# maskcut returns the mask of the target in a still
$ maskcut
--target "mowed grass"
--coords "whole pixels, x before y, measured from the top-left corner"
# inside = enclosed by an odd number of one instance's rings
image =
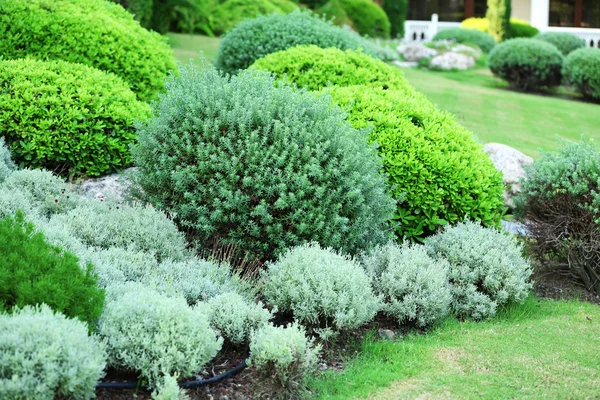
[[[367,339],[359,356],[341,373],[326,373],[309,384],[316,397],[320,399],[446,399],[450,398],[471,399],[512,399],[516,398],[591,399],[600,397],[600,359],[597,354],[600,343],[600,307],[589,303],[571,302],[539,301],[531,297],[522,305],[513,307],[492,320],[484,322],[461,322],[449,319],[439,328],[427,334],[415,334],[393,341]]]
[[[167,36],[169,44],[174,51],[175,57],[177,61],[183,64],[188,64],[191,59],[198,61],[202,53],[209,62],[214,63],[218,52],[220,39],[206,36],[172,33],[168,33]]]

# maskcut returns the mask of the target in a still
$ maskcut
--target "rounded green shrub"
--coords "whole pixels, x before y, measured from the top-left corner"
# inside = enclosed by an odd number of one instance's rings
[[[499,306],[515,302],[522,302],[528,296],[532,286],[530,279],[532,272],[531,264],[523,257],[523,248],[514,237],[493,228],[485,228],[474,222],[466,221],[426,239],[425,244],[433,257],[447,260],[451,266],[449,276],[452,287],[452,308],[459,317],[467,317],[477,320],[494,317]]]
[[[538,34],[534,39],[539,40],[552,44],[565,56],[578,49],[586,47],[586,42],[582,39],[573,34],[565,32],[545,32]]]
[[[135,184],[143,189],[143,199],[174,215],[176,221],[201,248],[209,250],[216,244],[235,246],[240,258],[270,260],[291,246],[312,241],[354,253],[386,240],[386,226],[392,210],[392,201],[385,190],[385,182],[378,172],[381,166],[376,149],[366,143],[366,132],[354,130],[344,119],[344,113],[326,98],[292,88],[284,84],[275,87],[273,77],[264,71],[243,71],[237,76],[225,76],[211,68],[201,71],[192,65],[182,70],[181,77],[169,80],[167,92],[154,106],[153,117],[138,127],[138,143],[132,149],[139,170]]]
[[[0,136],[0,184],[8,178],[11,173],[16,170],[16,166],[11,158],[11,154],[9,150],[5,145],[5,141],[4,137]]]
[[[339,27],[309,11],[302,11],[298,10],[286,15],[278,15],[260,16],[250,20],[242,21],[221,40],[216,63],[217,67],[224,72],[233,73],[247,68],[256,60],[269,54],[299,45],[315,45],[322,48],[336,47],[342,50],[364,48],[366,52],[371,50],[359,35]]]
[[[496,46],[496,42],[490,34],[473,29],[453,28],[446,29],[439,32],[433,37],[433,41],[446,40],[450,40],[464,44],[472,44],[478,46],[484,53],[488,53]]]
[[[215,356],[222,346],[222,341],[209,326],[207,315],[199,309],[190,307],[182,297],[166,297],[152,289],[138,284],[111,287],[107,292],[107,304],[98,325],[98,331],[107,347],[108,363],[110,367],[130,369],[139,372],[141,377],[146,379],[150,388],[154,388],[162,382],[164,375],[176,374],[186,377],[201,370],[203,366]]]
[[[378,143],[378,149],[383,158],[384,168],[393,195],[398,201],[394,219],[397,237],[419,240],[436,232],[440,226],[468,218],[480,221],[487,226],[493,226],[499,223],[503,213],[503,184],[501,175],[470,132],[457,123],[452,115],[439,110],[421,94],[414,91],[383,90],[359,86],[347,87],[333,87],[329,92],[335,102],[347,111],[349,120],[355,128],[374,127],[369,140]]]
[[[122,5],[124,7],[134,16],[135,20],[139,21],[140,25],[147,29],[151,29],[151,25],[153,10],[153,4],[154,0],[109,0],[115,3]]]
[[[6,59],[16,59],[31,57],[42,60],[61,60],[82,64],[113,73],[121,77],[141,100],[148,101],[164,89],[164,79],[169,70],[175,70],[177,66],[171,49],[160,35],[146,30],[123,8],[106,0],[13,0],[0,2],[0,54]],[[102,79],[98,79],[97,85],[102,85]]]
[[[574,51],[567,56],[563,65],[562,73],[566,82],[574,87],[582,94],[586,97],[595,100],[600,100],[600,49],[588,48],[584,48]]]
[[[321,89],[329,84],[337,86],[365,85],[389,89],[407,89],[409,85],[398,68],[385,63],[359,51],[348,50],[344,51],[333,48],[324,49],[311,44],[310,46],[299,46],[267,55],[253,63],[252,68],[267,70],[279,78],[284,78],[297,85],[312,90],[317,90]]]
[[[0,100],[0,132],[10,147],[13,159],[21,166],[49,169],[65,175],[97,175],[124,167],[131,163],[129,147],[135,140],[134,119],[146,117],[149,113],[149,107],[138,100],[123,81],[114,75],[83,65],[60,61],[38,61],[30,59],[0,61],[0,79],[4,96]]]
[[[426,327],[438,322],[448,315],[451,301],[451,291],[448,281],[449,264],[444,260],[435,260],[429,256],[425,247],[421,245],[407,244],[401,246],[392,243],[376,248],[367,256],[362,259],[363,265],[368,274],[372,276],[376,293],[382,295],[385,302],[384,311],[400,324],[407,323],[413,323],[419,327]]]
[[[263,286],[262,291],[266,301],[277,308],[278,312],[293,314],[295,321],[310,328],[324,339],[341,331],[357,328],[372,320],[381,307],[380,299],[374,295],[370,279],[356,261],[330,249],[321,248],[318,244],[311,243],[290,249],[275,262],[268,264],[266,270],[262,272]]]
[[[563,56],[554,45],[536,39],[511,39],[500,44],[489,54],[488,65],[494,74],[507,81],[512,88],[525,91],[552,87],[560,85],[562,77],[561,71],[563,62]]]
[[[298,7],[290,0],[226,0],[221,3],[216,4],[212,10],[211,14],[212,30],[215,35],[221,35],[229,31],[245,19],[251,19],[260,16],[266,16],[274,14],[281,15],[292,11]]]
[[[374,37],[378,37],[389,38],[391,27],[390,22],[386,13],[378,4],[371,0],[339,0],[341,6],[345,11],[348,17],[352,22],[352,26],[359,34]]]
[[[31,399],[42,400],[65,399],[79,400],[95,398],[95,386],[104,375],[105,359],[105,349],[95,336],[88,336],[87,326],[80,321],[66,318],[63,314],[52,311],[46,304],[36,307],[27,306],[10,314],[0,313],[0,396],[4,399]]]
[[[351,26],[352,22],[349,17],[342,5],[340,0],[329,0],[328,2],[314,10],[316,14],[321,15],[328,20],[332,20],[336,25],[344,27],[344,25]]]
[[[93,268],[91,264],[81,268],[76,257],[72,254],[47,243],[41,233],[36,233],[33,224],[25,222],[24,216],[18,212],[15,218],[6,217],[0,221],[0,311],[10,311],[14,308],[45,303],[53,309],[73,318],[77,318],[93,327],[102,311],[104,302],[104,291],[97,287],[97,277],[92,273]]]
[[[518,18],[512,17],[510,20],[510,27],[507,35],[507,39],[512,38],[521,38],[519,37],[527,38],[534,37],[539,33],[538,29],[532,26],[527,22]],[[481,18],[473,17],[465,19],[461,23],[461,28],[468,29],[474,29],[488,34],[489,22],[487,18]]]
[[[540,157],[527,169],[521,192],[515,199],[517,215],[523,219],[531,240],[530,249],[542,266],[551,270],[566,273],[588,290],[600,295],[600,266],[597,261],[600,257],[600,175],[600,152],[592,139],[583,139],[579,142],[561,142],[556,152],[542,152]]]

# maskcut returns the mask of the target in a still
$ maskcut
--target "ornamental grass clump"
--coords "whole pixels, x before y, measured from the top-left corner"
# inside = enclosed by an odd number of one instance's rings
[[[148,105],[139,101],[123,80],[117,76],[85,65],[62,61],[39,61],[31,59],[5,60],[0,60],[0,80],[2,84],[3,95],[0,99],[0,135],[4,137],[11,150],[13,160],[22,167],[45,168],[65,176],[82,175],[95,176],[120,169],[131,164],[129,145],[135,141],[134,119],[147,117],[149,113]],[[2,15],[2,8],[7,2],[0,2],[0,18]],[[0,50],[0,54],[7,58],[6,53]]]
[[[372,320],[381,307],[381,299],[374,295],[370,280],[358,262],[333,250],[322,248],[317,244],[311,243],[290,249],[275,262],[268,264],[262,275],[263,283],[262,291],[266,302],[278,308],[277,312],[292,314],[295,321],[312,329],[313,332],[325,339],[336,334],[340,331],[357,328]]]
[[[93,273],[93,267],[89,263],[82,269],[76,256],[46,242],[43,235],[35,230],[33,224],[26,222],[22,213],[18,212],[15,218],[7,217],[0,220],[0,312],[9,312],[15,308],[45,303],[54,310],[62,313],[71,318],[77,318],[89,325],[90,330],[94,329],[96,322],[102,311],[104,303],[104,291],[97,287],[97,278]]]
[[[138,142],[132,149],[139,171],[136,180],[138,196],[170,214],[200,249],[210,251],[217,246],[234,246],[240,259],[268,261],[292,246],[312,241],[350,253],[356,253],[386,240],[387,226],[394,205],[386,190],[385,180],[379,174],[381,162],[374,147],[367,144],[367,131],[353,129],[345,120],[343,112],[328,99],[281,84],[275,87],[273,77],[264,71],[243,71],[237,76],[225,76],[211,68],[201,70],[191,65],[167,83],[167,92],[154,106],[153,117],[138,126]]]
[[[409,244],[399,245],[391,243],[376,248],[362,260],[364,267],[368,274],[372,276],[376,293],[383,296],[385,303],[383,310],[401,325],[405,323],[410,323],[422,328],[429,326],[440,321],[449,314],[451,299],[451,289],[448,282],[449,265],[447,261],[434,259],[429,256],[425,247],[421,245]]]
[[[600,49],[588,48],[583,48],[574,51],[567,56],[563,65],[562,73],[567,84],[572,86],[585,97],[592,100],[600,101]]]
[[[600,155],[595,142],[590,139],[583,139],[579,142],[562,142],[556,152],[542,152],[540,157],[527,169],[521,193],[515,200],[519,216],[524,220],[531,239],[530,246],[534,255],[543,266],[557,272],[566,272],[570,277],[584,286],[588,290],[600,295]]]
[[[210,327],[206,314],[199,309],[190,307],[183,297],[166,297],[153,289],[143,285],[130,283],[125,285],[111,287],[107,292],[107,304],[98,325],[98,331],[107,347],[109,366],[119,369],[127,369],[136,371],[147,381],[150,388],[155,388],[163,382],[165,375],[177,374],[184,378],[198,371],[217,354],[223,342]]]
[[[348,50],[344,51],[333,48],[323,49],[313,45],[308,46],[299,46],[267,55],[253,63],[252,68],[269,71],[274,74],[277,78],[284,79],[308,90],[319,90],[330,84],[337,86],[366,85],[386,89],[396,89],[409,90],[410,86],[399,69],[385,63],[359,51]]]
[[[563,55],[554,45],[540,40],[532,39],[511,39],[500,44],[489,54],[488,65],[493,73],[507,82],[514,89],[525,91],[538,90],[545,88],[551,88],[560,85],[562,78]]]
[[[445,259],[450,265],[449,280],[452,287],[452,309],[460,317],[479,320],[493,317],[499,307],[510,303],[521,302],[527,297],[532,287],[530,280],[532,269],[530,263],[523,256],[522,245],[513,237],[496,229],[486,228],[475,222],[468,221],[448,228],[424,241],[431,256],[439,260]]]
[[[4,399],[32,399],[41,400],[64,399],[78,400],[95,398],[95,386],[104,373],[106,355],[105,349],[96,336],[88,336],[88,327],[79,320],[68,318],[44,304],[36,307],[29,306],[16,310],[11,314],[0,313],[0,397]]]

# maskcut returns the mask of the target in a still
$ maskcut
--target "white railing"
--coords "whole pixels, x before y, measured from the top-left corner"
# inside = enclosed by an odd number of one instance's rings
[[[424,42],[431,41],[434,36],[440,31],[446,29],[460,27],[460,22],[440,22],[437,14],[433,14],[431,21],[425,21],[409,20],[405,21],[405,40],[412,42]]]
[[[589,47],[593,47],[600,48],[600,29],[584,28],[562,27],[548,27],[539,30],[545,32],[564,32],[573,34],[579,37],[584,40]]]

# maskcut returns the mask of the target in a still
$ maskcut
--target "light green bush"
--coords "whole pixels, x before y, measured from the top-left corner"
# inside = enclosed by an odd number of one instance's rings
[[[330,21],[323,19],[309,11],[296,11],[285,15],[278,15],[260,16],[251,20],[242,21],[221,40],[216,63],[217,67],[224,72],[233,73],[249,67],[256,60],[272,53],[300,45],[314,45],[324,48],[335,47],[343,50],[363,48],[368,53],[371,46],[366,45],[364,40],[357,34],[336,26]]]
[[[526,21],[511,16],[510,21],[510,27],[506,39],[523,37],[526,38],[534,37],[539,33],[538,29],[532,26]],[[489,22],[487,18],[481,18],[473,17],[465,19],[461,23],[461,28],[468,29],[475,29],[488,34],[489,26]]]
[[[352,22],[344,9],[341,4],[341,0],[330,0],[326,2],[326,3],[319,7],[314,9],[314,12],[319,15],[321,15],[328,20],[332,20],[336,25],[344,27],[344,25],[351,26]]]
[[[457,123],[452,115],[439,110],[422,95],[412,90],[379,90],[358,86],[344,88],[335,86],[329,92],[335,101],[348,112],[348,119],[356,129],[374,125],[370,140],[377,143],[384,162],[384,171],[395,198],[399,201],[395,212],[396,234],[399,239],[408,238],[414,241],[435,233],[438,228],[448,223],[455,223],[465,218],[475,219],[487,226],[498,225],[503,214],[503,185],[501,176],[472,134]]]
[[[586,42],[582,39],[573,34],[565,32],[545,32],[539,34],[534,38],[537,40],[541,40],[545,42],[549,43],[557,47],[560,52],[566,57],[575,50],[586,47]]]
[[[425,246],[406,244],[401,246],[392,243],[376,248],[362,260],[366,270],[373,278],[376,293],[382,295],[385,301],[384,311],[400,324],[407,323],[413,323],[420,327],[426,327],[438,322],[448,315],[450,303],[452,299],[450,287],[448,283],[449,263],[444,260],[434,260],[428,254]]]
[[[233,28],[246,19],[252,19],[261,16],[269,16],[274,14],[281,15],[291,12],[298,8],[293,2],[288,0],[226,0],[217,4],[213,9],[211,14],[212,26],[212,31],[217,35],[221,35],[228,32]]]
[[[30,204],[38,211],[40,215],[49,216],[69,211],[76,207],[79,203],[79,197],[77,193],[72,192],[70,186],[61,178],[46,170],[34,170],[24,169],[13,172],[4,182],[0,184],[0,190],[12,192],[20,192],[24,194]]]
[[[285,327],[275,327],[271,325],[266,325],[253,334],[250,343],[250,366],[262,371],[265,376],[273,380],[283,387],[292,390],[311,370],[315,368],[318,361],[318,355],[321,349],[320,345],[313,345],[314,341],[307,339],[304,328],[295,323]]]
[[[77,400],[95,398],[95,385],[104,374],[105,360],[105,349],[95,336],[88,336],[88,327],[80,321],[66,318],[63,314],[53,312],[46,304],[36,307],[28,306],[11,314],[0,314],[0,396],[4,399],[24,399],[51,400],[56,398]]]
[[[345,11],[348,17],[352,22],[352,26],[359,34],[374,37],[390,38],[391,25],[387,15],[378,4],[371,0],[339,0],[341,6]]]
[[[512,7],[511,0],[487,0],[487,4],[486,19],[489,21],[488,32],[498,43],[508,38],[510,30],[510,18],[512,11]]]
[[[566,82],[574,87],[582,94],[588,98],[596,101],[600,100],[600,49],[588,48],[584,48],[574,51],[567,56],[563,65],[562,73]]]
[[[269,323],[272,315],[268,310],[263,307],[262,303],[255,304],[250,302],[240,295],[236,293],[226,293],[213,297],[201,306],[209,317],[210,325],[219,331],[222,337],[234,344],[239,345],[249,341],[251,332],[261,328]]]
[[[109,201],[81,200],[79,205],[66,213],[53,216],[50,223],[62,227],[85,245],[100,248],[120,247],[138,251],[146,251],[156,255],[160,258],[177,258],[186,255],[186,244],[184,236],[177,229],[176,225],[162,212],[149,205],[131,204]]]
[[[323,49],[313,45],[308,46],[299,46],[265,56],[254,63],[251,68],[271,71],[278,78],[287,80],[299,86],[312,90],[320,90],[329,84],[339,86],[365,85],[387,89],[408,89],[409,85],[403,76],[402,72],[397,68],[375,59],[359,51],[348,50],[344,51],[333,48]]]
[[[343,112],[331,104],[329,99],[300,91],[283,84],[275,87],[273,78],[263,71],[243,71],[237,76],[227,77],[210,68],[201,71],[192,65],[182,71],[181,77],[169,81],[167,93],[154,106],[154,117],[138,127],[138,144],[132,149],[139,169],[136,182],[143,190],[143,199],[174,215],[177,223],[192,236],[201,249],[210,251],[215,244],[236,246],[238,258],[269,260],[291,246],[312,241],[354,253],[386,240],[386,228],[393,205],[385,190],[384,178],[379,175],[381,164],[375,148],[366,144],[366,132],[354,130],[345,120]]]
[[[128,147],[135,139],[134,119],[146,117],[149,113],[148,105],[138,101],[123,81],[116,76],[87,66],[60,61],[38,61],[31,59],[0,61],[0,79],[3,83],[3,95],[0,101],[0,131],[11,149],[13,159],[21,166],[50,169],[64,175],[97,175],[124,167],[132,163]],[[0,17],[2,8],[3,1],[0,5]]]
[[[277,262],[269,263],[262,275],[264,283],[262,290],[265,300],[280,312],[293,314],[295,320],[308,327],[323,338],[333,335],[340,331],[357,328],[372,320],[381,307],[381,299],[374,295],[369,278],[358,263],[352,259],[329,249],[322,248],[317,244],[312,243],[292,248],[281,256]]]
[[[0,184],[16,169],[16,165],[12,161],[10,152],[6,146],[5,147],[5,142],[4,138],[0,135]]]
[[[538,90],[542,88],[558,86],[561,82],[562,77],[561,70],[563,62],[563,56],[555,46],[540,40],[532,39],[511,39],[500,44],[489,54],[488,65],[494,74],[507,81],[512,88],[525,91],[530,90]]]
[[[189,398],[186,394],[184,390],[179,387],[178,382],[176,377],[171,375],[166,375],[161,383],[157,387],[157,388],[152,394],[152,400],[188,400]]]
[[[496,42],[492,36],[487,33],[472,29],[454,28],[446,29],[439,32],[433,37],[433,41],[446,40],[452,40],[464,44],[473,44],[479,47],[484,53],[488,53],[496,46]]]
[[[430,255],[439,259],[446,259],[450,264],[450,282],[452,286],[452,308],[460,317],[467,317],[477,320],[494,317],[498,307],[513,302],[522,302],[528,295],[532,287],[530,280],[532,269],[529,263],[522,255],[522,245],[517,242],[515,238],[495,229],[485,228],[474,222],[467,221],[452,227],[448,227],[442,232],[425,240]]]
[[[121,287],[116,286],[107,290],[107,301],[103,315],[99,322],[98,330],[107,347],[109,365],[116,368],[126,368],[139,372],[141,377],[147,380],[150,388],[156,388],[163,380],[163,376],[167,374],[171,375],[176,373],[184,377],[199,371],[204,365],[214,357],[221,347],[223,341],[210,329],[207,316],[198,309],[190,308],[183,297],[166,297],[151,288],[138,284],[128,284]]]
[[[31,57],[42,60],[61,60],[82,64],[115,74],[121,77],[137,95],[141,100],[148,101],[164,90],[164,79],[169,70],[176,70],[176,65],[172,51],[166,42],[159,34],[145,30],[120,6],[105,0],[12,0],[0,2],[0,54],[6,59],[16,59]],[[98,85],[109,78],[95,78]],[[73,82],[71,91],[82,86]]]

